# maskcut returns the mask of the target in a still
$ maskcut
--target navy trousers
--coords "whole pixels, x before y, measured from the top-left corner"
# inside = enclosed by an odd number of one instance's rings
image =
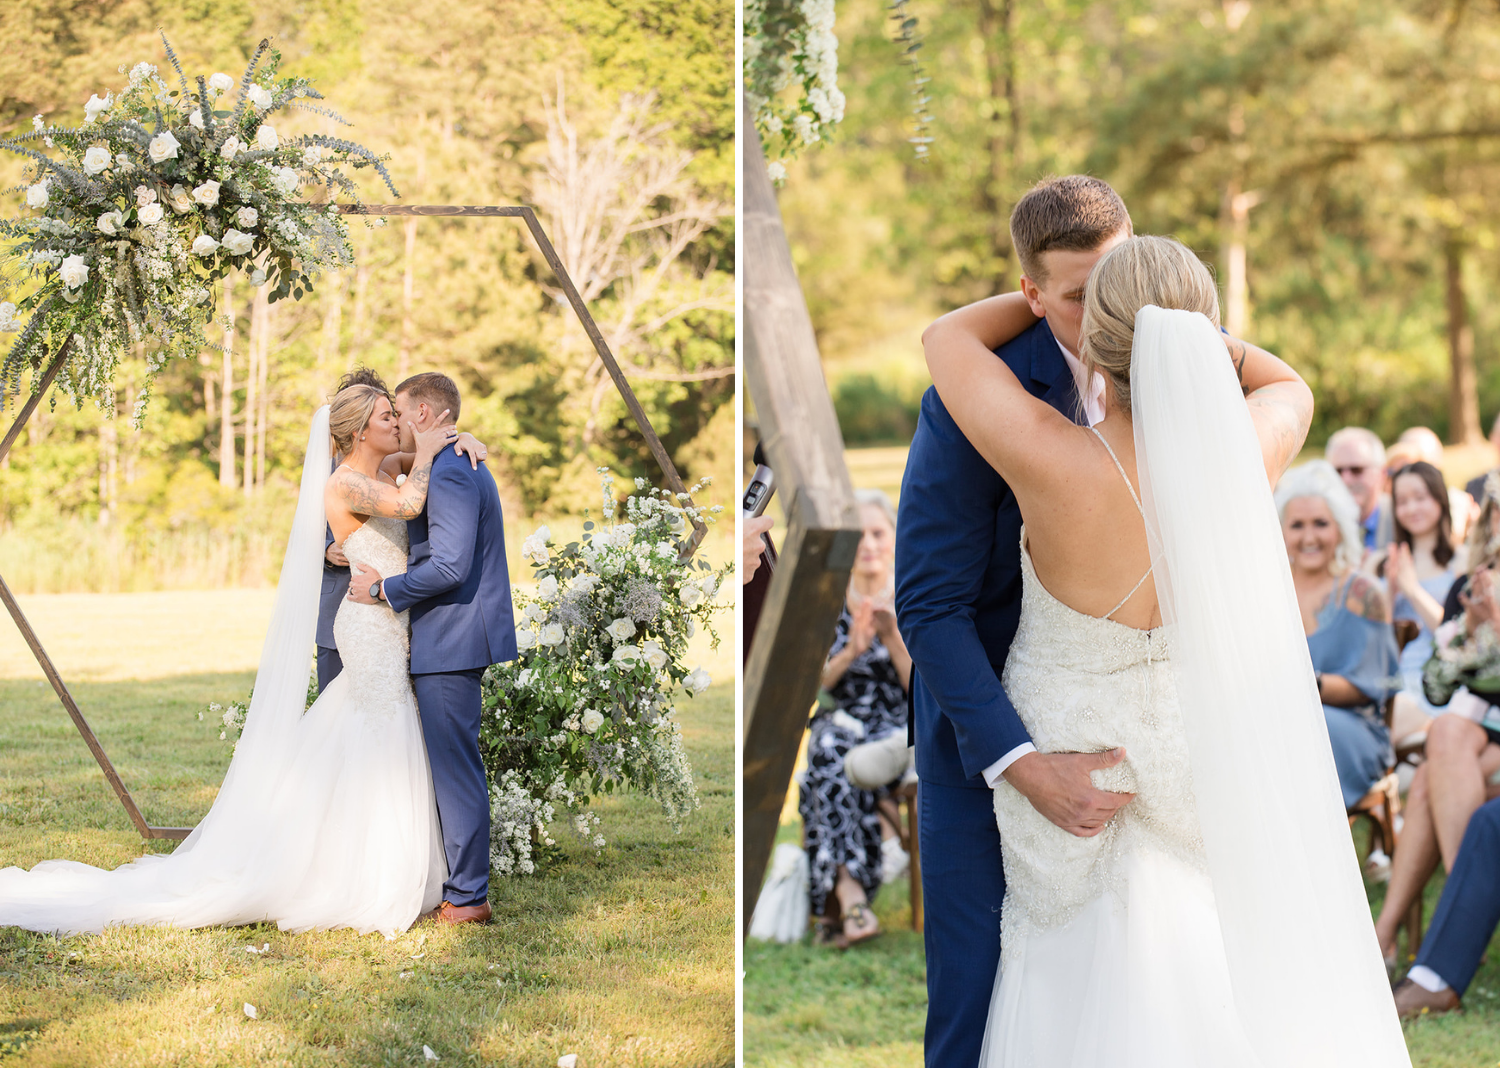
[[[457,906],[477,905],[487,899],[490,852],[490,817],[488,791],[478,743],[482,707],[481,684],[484,668],[465,671],[414,675],[412,679],[429,760],[449,874],[444,887],[444,899]]]
[[[1469,985],[1500,920],[1500,798],[1483,804],[1472,817],[1464,835],[1453,869],[1445,885],[1438,906],[1415,963],[1428,967],[1462,995]]]
[[[317,646],[316,666],[319,694],[325,690],[330,682],[342,672],[342,661],[337,649]]]
[[[1000,921],[1005,885],[999,834],[990,789],[946,786],[924,781],[919,786],[919,838],[924,909],[924,933],[929,1001],[924,1042],[926,1068],[974,1068],[978,1063],[1001,952]]]

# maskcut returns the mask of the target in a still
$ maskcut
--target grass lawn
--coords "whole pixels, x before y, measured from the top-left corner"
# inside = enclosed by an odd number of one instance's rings
[[[63,939],[0,928],[0,1064],[22,1066],[163,1065],[422,1065],[426,1045],[446,1064],[553,1067],[561,1054],[577,1053],[579,1066],[727,1066],[734,1057],[733,900],[733,690],[724,682],[680,708],[704,806],[676,836],[652,801],[632,796],[610,798],[599,805],[610,844],[598,860],[563,832],[564,858],[543,876],[492,883],[493,924],[448,930],[422,924],[393,941],[341,932],[286,935],[269,926],[195,931],[137,928]],[[0,866],[61,857],[112,867],[139,855],[144,847],[49,687],[33,678],[0,680]],[[210,805],[230,756],[215,724],[194,718],[207,701],[242,697],[252,681],[250,672],[73,684],[81,706],[149,821],[191,826]],[[263,956],[245,952],[269,943]]]
[[[923,1027],[926,1005],[924,953],[921,936],[912,932],[905,880],[883,887],[874,904],[885,932],[870,942],[845,952],[814,946],[806,939],[794,946],[748,941],[744,957],[743,1014],[744,1062],[747,1068],[891,1068],[921,1065]],[[1500,1064],[1500,939],[1498,935],[1466,996],[1466,1012],[1410,1023],[1404,1027],[1414,1068],[1497,1068]],[[1430,920],[1442,885],[1439,877],[1427,888],[1427,915]],[[777,841],[799,841],[800,825],[783,824]],[[1377,911],[1385,889],[1381,886],[1370,889],[1372,909]]]

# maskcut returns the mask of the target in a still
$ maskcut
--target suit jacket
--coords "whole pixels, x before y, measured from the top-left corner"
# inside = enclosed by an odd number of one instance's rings
[[[910,692],[912,733],[920,779],[945,785],[986,788],[980,772],[1030,738],[999,680],[1020,618],[1021,594],[1019,543],[1021,516],[1013,492],[961,433],[932,387],[925,393],[901,487],[896,548],[896,609],[900,630],[914,663]],[[1076,384],[1050,328],[1043,320],[996,351],[1028,390],[1074,420],[1080,416]]]
[[[466,671],[514,659],[517,653],[512,602],[504,544],[503,521],[497,487],[485,464],[471,470],[468,459],[444,448],[433,463],[426,509],[408,524],[410,543],[408,572],[385,579],[384,592],[393,609],[411,612],[411,672],[417,674]]]

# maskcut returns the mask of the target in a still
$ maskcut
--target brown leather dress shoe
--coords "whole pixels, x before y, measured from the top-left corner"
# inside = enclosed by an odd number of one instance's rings
[[[487,901],[471,906],[457,906],[444,900],[438,908],[424,915],[423,919],[431,919],[441,924],[486,923],[491,919],[492,910]]]
[[[1425,989],[1409,979],[1403,979],[1393,990],[1399,1018],[1404,1019],[1425,1015],[1438,1015],[1461,1008],[1461,1001],[1458,994],[1450,988],[1434,993]]]

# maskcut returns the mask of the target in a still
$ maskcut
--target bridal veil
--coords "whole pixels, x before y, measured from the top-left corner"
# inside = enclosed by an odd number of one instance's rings
[[[1277,516],[1249,411],[1217,330],[1203,314],[1145,306],[1136,314],[1131,367],[1132,415],[1141,494],[1163,620],[1177,627],[1172,660],[1185,724],[1196,801],[1238,1014],[1266,1066],[1409,1068],[1410,1062],[1389,990],[1338,786],[1330,746]]]

